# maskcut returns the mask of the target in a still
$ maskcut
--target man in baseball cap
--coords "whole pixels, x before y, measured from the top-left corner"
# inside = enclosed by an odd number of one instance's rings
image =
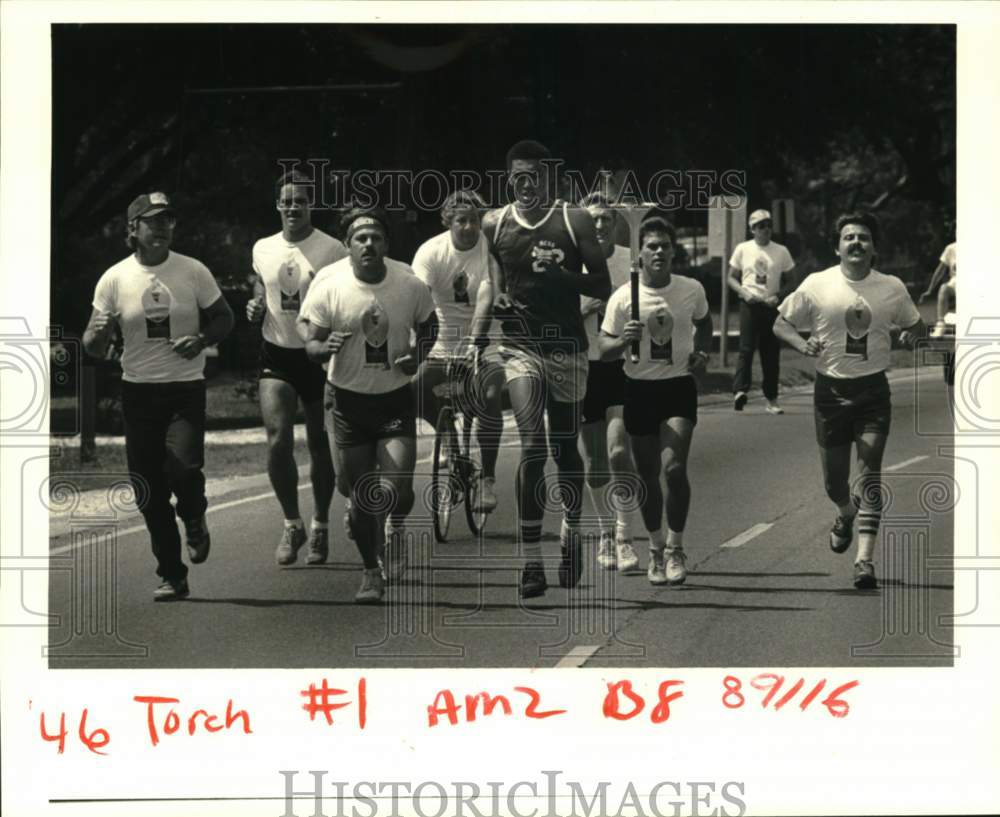
[[[763,377],[762,389],[766,402],[766,410],[769,414],[778,415],[784,412],[777,402],[779,369],[780,345],[772,330],[779,303],[792,287],[791,274],[794,268],[794,262],[787,248],[771,240],[772,220],[770,212],[764,209],[757,209],[749,215],[748,223],[753,238],[737,245],[730,260],[728,286],[740,297],[740,332],[739,355],[733,383],[734,409],[741,412],[747,402],[750,389],[754,350],[759,349]]]
[[[141,217],[147,217],[163,212],[175,213],[174,209],[167,195],[161,192],[154,192],[146,194],[142,194],[135,198],[129,206],[127,213],[127,220],[131,222]]]

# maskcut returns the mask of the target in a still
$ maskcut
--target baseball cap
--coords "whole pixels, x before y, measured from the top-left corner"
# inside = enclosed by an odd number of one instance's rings
[[[751,213],[749,217],[748,223],[751,228],[756,224],[762,221],[771,221],[772,219],[770,212],[764,209],[758,209]]]
[[[138,218],[166,211],[174,212],[174,209],[167,195],[161,192],[153,192],[140,195],[132,201],[127,210],[127,220],[131,222]]]

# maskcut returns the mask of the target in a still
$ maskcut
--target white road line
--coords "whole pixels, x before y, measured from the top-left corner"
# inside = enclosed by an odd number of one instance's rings
[[[588,645],[573,647],[570,652],[557,663],[556,668],[577,668],[581,666],[600,649],[600,645]]]
[[[719,548],[736,548],[741,546],[763,533],[772,527],[774,523],[759,523],[721,544]]]
[[[928,455],[920,455],[922,456],[917,456],[891,466],[884,468],[883,471],[887,472],[899,470],[928,458]]]

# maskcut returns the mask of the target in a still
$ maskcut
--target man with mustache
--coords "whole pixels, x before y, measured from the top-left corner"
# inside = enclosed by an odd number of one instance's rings
[[[410,380],[435,342],[438,324],[431,293],[406,264],[387,258],[389,232],[386,214],[378,208],[351,208],[341,220],[350,256],[321,271],[302,308],[302,317],[308,320],[306,352],[314,362],[328,363],[327,375],[332,395],[331,442],[338,450],[345,486],[351,495],[350,523],[364,566],[362,584],[354,599],[361,604],[379,603],[384,595],[384,580],[396,581],[404,574],[408,558],[402,525],[414,502],[412,484],[416,453],[416,414]],[[379,561],[378,528],[381,511],[387,515],[384,579]],[[416,331],[416,349],[410,349],[410,330]]]
[[[633,319],[631,286],[622,286],[611,296],[601,328],[600,345],[602,360],[617,360],[634,341],[640,344],[638,363],[627,357],[624,364],[625,382],[624,424],[631,440],[636,469],[644,488],[640,510],[649,536],[648,580],[652,585],[682,584],[687,576],[683,537],[690,505],[691,490],[687,474],[687,462],[697,415],[697,385],[694,375],[706,368],[712,341],[712,320],[704,290],[699,281],[670,273],[677,238],[673,225],[654,215],[639,224],[640,272],[638,320]],[[668,528],[665,538],[661,525],[665,514]]]
[[[474,191],[462,190],[448,195],[441,212],[442,222],[447,229],[418,247],[412,264],[415,275],[429,287],[435,303],[439,324],[437,341],[413,382],[419,413],[433,428],[437,422],[440,404],[434,391],[445,382],[449,358],[456,354],[471,352],[478,355],[477,365],[469,367],[475,374],[465,393],[467,408],[478,416],[477,437],[482,458],[482,477],[472,500],[474,509],[490,512],[496,508],[495,469],[503,426],[502,409],[503,370],[496,358],[495,349],[489,349],[488,336],[492,311],[496,262],[481,231],[481,218],[486,204]]]
[[[299,399],[304,409],[314,508],[306,558],[307,565],[325,563],[329,550],[328,514],[334,488],[334,467],[323,423],[323,396],[325,377],[322,368],[308,359],[297,326],[298,313],[317,271],[347,256],[343,243],[311,225],[312,182],[293,172],[279,179],[275,187],[277,209],[282,221],[282,231],[256,242],[253,248],[254,297],[247,305],[246,315],[252,323],[263,320],[259,381],[260,409],[268,440],[268,475],[284,516],[283,531],[274,556],[278,565],[291,565],[308,539],[298,505],[298,471],[294,456],[294,425]]]
[[[524,561],[520,584],[521,598],[538,597],[547,591],[540,541],[544,506],[545,464],[550,451],[556,463],[564,516],[560,534],[561,556],[558,572],[560,586],[574,588],[582,575],[583,558],[580,525],[583,463],[577,447],[581,404],[587,387],[587,339],[580,310],[579,295],[606,299],[610,293],[610,281],[604,253],[596,239],[593,221],[587,212],[555,198],[550,181],[551,154],[543,144],[525,139],[510,148],[505,162],[515,202],[486,214],[482,230],[499,265],[498,293],[494,313],[501,322],[503,337],[499,352],[503,358],[510,402],[519,429],[521,452],[517,478],[519,538]]]
[[[233,315],[211,273],[201,262],[170,250],[177,220],[174,208],[166,193],[155,192],[138,196],[127,208],[127,243],[133,254],[104,272],[95,289],[92,315],[83,336],[84,349],[95,357],[104,358],[114,323],[120,327],[124,343],[122,362],[122,408],[128,466],[138,505],[148,530],[161,582],[154,592],[154,602],[176,601],[189,597],[188,568],[182,561],[177,516],[184,522],[189,559],[194,565],[204,562],[210,553],[210,538],[205,519],[207,504],[203,471],[206,393],[204,375],[205,349],[222,341],[233,328]],[[176,497],[176,511],[171,502],[171,493]]]
[[[741,412],[747,402],[751,384],[752,366],[755,349],[759,349],[762,374],[762,389],[766,402],[765,410],[772,415],[783,415],[783,410],[777,402],[780,354],[780,343],[773,335],[773,326],[779,302],[788,293],[790,277],[795,265],[787,248],[771,239],[772,229],[771,213],[760,208],[750,215],[748,222],[753,238],[738,244],[732,255],[727,283],[740,299],[740,339],[738,360],[733,383],[734,409]]]
[[[874,559],[881,514],[881,464],[891,422],[890,388],[885,374],[890,364],[891,330],[901,326],[900,343],[909,347],[927,331],[902,281],[872,268],[878,237],[878,222],[868,213],[847,213],[836,221],[836,242],[841,264],[810,275],[781,305],[774,326],[775,335],[803,354],[816,358],[814,417],[826,492],[838,511],[829,535],[830,548],[836,553],[846,552],[852,544],[855,516],[858,521],[858,547],[855,561],[854,586],[859,589],[877,588]],[[858,474],[852,492],[850,480],[852,443],[856,448]],[[807,341],[798,332],[811,333]]]

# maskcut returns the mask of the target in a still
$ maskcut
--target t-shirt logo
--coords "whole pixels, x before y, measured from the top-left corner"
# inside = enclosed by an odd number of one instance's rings
[[[664,304],[655,308],[647,320],[647,325],[650,335],[650,359],[662,361],[668,364],[672,364],[672,334],[674,322],[673,316],[667,305]]]
[[[389,370],[389,352],[387,340],[389,331],[389,324],[388,317],[384,309],[378,301],[373,301],[363,313],[361,323],[362,329],[365,339],[365,365],[377,366]]]
[[[282,312],[293,312],[298,313],[301,305],[300,284],[302,277],[301,269],[294,256],[290,256],[286,262],[281,265],[278,274],[278,281],[280,293],[281,308]]]
[[[467,272],[463,269],[455,277],[453,281],[454,298],[454,302],[469,305],[470,301],[468,292],[469,280]]]
[[[758,256],[755,262],[754,270],[755,280],[757,284],[766,286],[768,273],[768,260],[762,256]]]
[[[872,312],[868,304],[863,297],[859,294],[852,305],[845,312],[845,323],[847,332],[845,353],[849,355],[858,355],[864,360],[868,359],[867,349],[868,331],[872,321]]]
[[[565,257],[565,253],[551,241],[543,239],[534,244],[531,251],[532,265],[532,270],[537,273],[544,273],[549,265],[555,264],[561,265]]]
[[[150,285],[144,292],[141,299],[145,317],[147,339],[162,339],[167,340],[171,339],[170,320],[170,306],[172,302],[172,297],[168,289],[158,278],[154,278]]]

